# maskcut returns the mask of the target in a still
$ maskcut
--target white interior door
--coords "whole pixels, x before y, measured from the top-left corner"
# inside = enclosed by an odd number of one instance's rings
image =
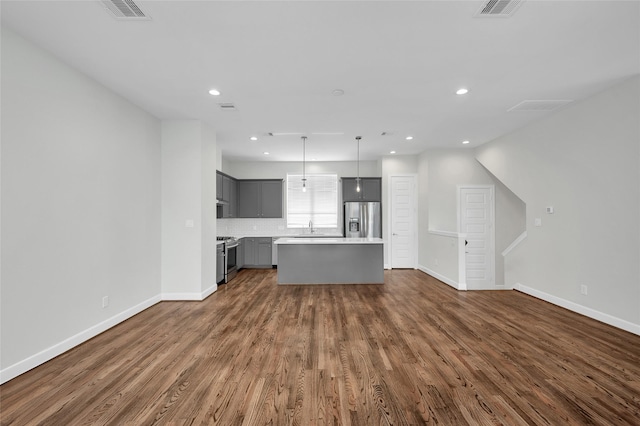
[[[391,246],[391,268],[416,268],[416,229],[415,196],[416,180],[415,176],[391,176]]]
[[[465,248],[466,283],[469,290],[478,289],[491,289],[495,287],[494,266],[494,186],[460,186],[459,191],[459,204],[460,232],[466,234],[467,244]]]

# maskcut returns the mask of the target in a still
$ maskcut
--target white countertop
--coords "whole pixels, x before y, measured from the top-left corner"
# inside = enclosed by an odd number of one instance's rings
[[[296,238],[281,238],[275,241],[276,245],[286,244],[295,245],[335,245],[337,244],[341,245],[350,244],[383,244],[384,240],[381,238],[345,238],[341,237],[337,238],[302,238],[298,237]]]

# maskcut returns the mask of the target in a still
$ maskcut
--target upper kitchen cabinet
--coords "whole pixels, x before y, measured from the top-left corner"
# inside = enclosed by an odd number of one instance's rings
[[[222,201],[223,199],[223,176],[220,172],[216,172],[216,200],[218,201]]]
[[[237,180],[220,172],[217,172],[216,179],[216,197],[218,202],[217,211],[218,209],[217,218],[233,218],[237,217]]]
[[[234,179],[223,175],[223,193],[227,194],[227,203],[223,205],[223,217],[228,218],[234,218],[238,217],[237,212],[237,181]]]
[[[240,180],[238,183],[238,217],[245,218],[283,218],[283,187],[282,180]]]
[[[356,192],[356,178],[346,177],[348,178],[342,177],[342,193],[344,202],[362,201],[371,202],[381,202],[382,195],[381,192],[381,178],[373,178],[369,177],[365,178],[360,178],[360,192]]]

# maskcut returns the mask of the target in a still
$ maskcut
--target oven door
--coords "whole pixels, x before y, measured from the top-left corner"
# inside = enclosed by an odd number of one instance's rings
[[[231,245],[225,245],[225,283],[229,282],[232,279],[236,276],[237,272],[237,249],[238,245],[236,243]]]

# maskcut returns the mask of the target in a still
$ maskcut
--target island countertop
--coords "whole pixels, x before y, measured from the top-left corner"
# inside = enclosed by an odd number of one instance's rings
[[[303,238],[299,237],[295,238],[281,238],[275,241],[275,245],[337,245],[360,244],[383,244],[384,240],[381,238],[344,238],[322,237]]]

